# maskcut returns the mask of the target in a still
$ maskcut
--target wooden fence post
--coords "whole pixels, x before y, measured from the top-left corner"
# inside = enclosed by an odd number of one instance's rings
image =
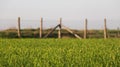
[[[87,21],[88,23],[87,19],[85,19],[84,26],[84,39],[88,38],[87,37]]]
[[[104,39],[107,39],[107,30],[106,21],[106,17],[104,20]]]
[[[47,32],[49,33],[44,36],[45,38],[48,37],[52,32],[53,34],[53,30],[54,32],[58,26],[59,28],[59,24],[53,28],[50,32]]]
[[[43,28],[43,18],[41,18],[40,23],[40,28],[39,37],[42,38]]]
[[[61,31],[62,23],[62,19],[61,17],[59,21],[60,24],[59,25],[58,34],[58,38],[61,38]]]
[[[20,25],[20,17],[18,17],[18,35],[19,39],[21,36]]]
[[[119,26],[117,29],[118,33],[118,38],[120,34],[119,30]]]
[[[67,31],[75,36],[76,38],[81,39],[81,37],[80,36],[76,34],[71,30],[67,27],[63,25],[61,26]]]

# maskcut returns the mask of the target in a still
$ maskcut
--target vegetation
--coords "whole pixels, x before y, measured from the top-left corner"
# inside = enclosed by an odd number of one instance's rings
[[[39,28],[37,29],[23,29],[21,30],[22,38],[39,38]],[[3,38],[18,38],[17,33],[17,29],[7,29],[9,30],[0,31],[0,37]],[[103,38],[103,33],[104,35],[103,30],[88,30],[88,34],[87,37],[90,38]],[[115,38],[116,37],[120,38],[120,31],[116,30],[108,30],[108,33],[109,37]],[[63,39],[65,37],[69,38],[68,37],[74,38],[75,37],[68,32],[64,30],[62,30],[62,35]],[[58,36],[58,31],[57,30],[53,32],[49,37],[50,38],[57,38]],[[73,32],[77,34],[82,37],[83,37],[83,33],[84,35],[83,30],[79,31],[81,30],[73,30]],[[43,36],[44,36],[50,31],[52,30],[50,29],[45,29],[43,32]]]
[[[26,39],[0,39],[0,67],[120,67],[120,39],[105,39],[107,40],[101,39],[88,39],[86,40],[82,39],[83,40],[75,39],[33,39],[28,38]]]

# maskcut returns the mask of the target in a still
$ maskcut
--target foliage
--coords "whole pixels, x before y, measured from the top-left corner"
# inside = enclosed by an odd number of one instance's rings
[[[86,39],[88,40],[81,39],[83,40],[75,39],[32,39],[32,38],[27,39],[29,38],[25,39],[0,39],[0,67],[120,67],[120,39],[105,39],[107,40],[101,39]]]
[[[39,38],[39,29],[21,29],[21,34],[22,38]],[[0,31],[0,38],[18,38],[17,31],[17,29],[7,29],[9,30]],[[87,38],[103,38],[104,36],[103,37],[104,33],[103,30],[88,30],[87,35],[88,33]],[[114,37],[120,38],[120,31],[116,30],[108,30],[107,33],[108,31],[108,36],[112,38],[116,38]],[[73,35],[65,30],[63,29],[61,30],[62,34],[63,39],[64,38],[68,37],[66,38],[70,37],[68,38],[74,38],[74,35]],[[82,30],[78,30],[72,29],[73,32],[77,34],[81,37],[83,38],[84,34],[84,31]],[[51,38],[57,38],[58,36],[58,30],[55,30],[52,34],[47,37]],[[44,37],[47,33],[48,35],[48,31],[49,32],[53,29],[44,29],[43,31],[43,35]]]

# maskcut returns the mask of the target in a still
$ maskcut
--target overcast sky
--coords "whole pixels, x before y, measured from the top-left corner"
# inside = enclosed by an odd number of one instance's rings
[[[59,19],[57,18],[61,17],[65,20],[82,20],[86,18],[88,18],[90,20],[99,20],[104,21],[102,20],[106,17],[108,20],[112,20],[116,21],[116,24],[114,24],[119,26],[120,24],[119,19],[120,21],[120,0],[0,0],[0,20],[15,19],[19,16],[23,19],[30,20],[39,20],[41,16],[42,17],[46,19]],[[2,23],[2,21],[0,22],[2,25],[1,24],[0,27],[1,25],[1,29],[3,25]],[[91,24],[92,25],[95,23]]]

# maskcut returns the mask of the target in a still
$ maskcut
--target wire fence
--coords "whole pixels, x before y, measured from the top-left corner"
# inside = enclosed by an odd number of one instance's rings
[[[72,29],[83,30],[84,28],[84,19],[76,20],[65,20],[63,17],[62,22],[62,24]],[[31,28],[35,29],[40,27],[40,20],[31,20],[21,19],[21,29]],[[0,20],[0,30],[3,30],[11,28],[17,28],[17,19],[13,19],[15,20],[11,19],[7,20],[9,19],[3,19],[5,20]],[[102,20],[94,20],[88,19],[88,30],[94,29],[92,30],[96,29],[94,30],[98,29],[96,30],[103,29],[104,29],[104,19]],[[54,27],[58,24],[59,24],[59,23],[58,19],[52,19],[54,20],[46,19],[43,18],[43,28],[46,29]],[[120,28],[120,20],[115,20],[107,19],[107,28],[110,29],[115,29],[113,30]]]
[[[103,35],[100,35],[104,33],[103,30],[104,30],[104,19],[98,20],[94,19],[96,20],[86,19],[88,20],[87,25],[87,30],[91,30],[86,33],[90,36],[86,36],[89,38],[90,38],[94,35],[96,38],[97,36],[99,37],[103,37]],[[109,34],[108,37],[119,37],[119,35],[120,29],[119,31],[120,25],[120,20],[107,19],[107,25],[106,23],[107,27],[107,30]],[[67,19],[67,20],[63,18],[62,21],[62,25],[63,25],[73,30],[79,30],[77,31],[84,30],[85,27],[84,26],[85,19],[75,20]],[[40,19],[36,20],[31,19],[27,19],[21,18],[20,23],[20,28],[23,29],[39,29],[40,27]],[[18,20],[16,19],[3,19],[1,20],[0,21],[0,30],[14,29],[18,29]],[[50,29],[52,29],[61,22],[59,22],[59,18],[57,19],[49,19],[43,18],[43,30]],[[84,31],[82,31],[83,33],[77,33],[81,35],[82,35],[83,38],[84,33]],[[93,33],[93,30],[101,30],[99,31],[94,31]],[[98,34],[95,36],[95,33],[98,33],[100,34]],[[115,30],[113,31],[111,33],[111,30]],[[102,33],[99,32],[101,32],[102,30]],[[38,31],[37,33],[39,33]],[[115,34],[112,34],[113,33]]]

